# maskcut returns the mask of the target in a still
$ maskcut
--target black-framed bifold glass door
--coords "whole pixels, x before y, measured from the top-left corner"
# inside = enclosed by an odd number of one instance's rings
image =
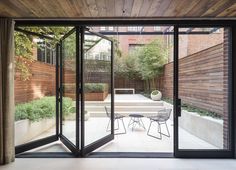
[[[188,27],[176,27],[175,30],[175,77],[174,81],[175,85],[174,93],[175,99],[175,157],[232,157],[232,150],[231,146],[232,136],[231,129],[232,121],[231,100],[232,96],[231,89],[232,70],[231,63],[231,29],[227,27],[207,26],[194,26]]]
[[[17,36],[24,36],[27,32],[27,36],[39,36],[39,38],[34,38],[37,43],[37,49],[38,61],[34,61],[34,65],[29,65],[33,70],[33,78],[30,83],[32,82],[32,89],[35,100],[16,96],[16,99],[22,101],[24,99],[25,103],[17,105],[16,114],[17,123],[16,126],[16,154],[26,152],[26,154],[33,153],[43,153],[47,152],[54,153],[72,153],[76,156],[84,156],[110,141],[114,139],[114,115],[113,72],[113,41],[105,36],[91,31],[85,27],[73,27],[63,28],[59,27],[59,39],[29,31],[18,29]],[[27,83],[27,81],[21,81],[17,79],[17,84],[22,83]],[[45,45],[51,44],[50,51]],[[54,61],[49,64],[49,59]],[[67,30],[62,34],[61,30]],[[26,137],[20,137],[21,133]],[[53,52],[53,56],[48,55]],[[25,121],[20,119],[30,119]],[[109,121],[109,126],[106,125]],[[104,95],[106,99],[104,102]],[[29,100],[32,102],[25,101]]]
[[[82,155],[83,156],[112,140],[114,137],[114,129],[113,93],[112,91],[113,87],[113,53],[113,45],[110,39],[102,35],[90,31],[85,27],[75,27],[62,38],[60,42],[61,51],[60,58],[60,121],[60,139],[73,153]],[[110,98],[103,102],[98,101],[93,97],[99,95],[104,96],[101,92],[110,94]],[[67,104],[68,100],[72,100],[73,104],[73,107],[67,109]],[[97,56],[102,53],[104,60],[100,60]],[[108,120],[110,121],[110,125],[108,128],[104,122]],[[106,82],[102,81],[102,76],[106,76]]]
[[[47,35],[31,32],[29,28],[15,29],[22,34],[29,34],[34,36],[34,41],[38,44],[37,60],[30,64],[32,75],[30,81],[21,81],[16,73],[16,92],[22,95],[21,89],[31,83],[30,88],[24,98],[19,95],[15,96],[17,105],[16,112],[16,155],[28,151],[32,153],[44,152],[46,156],[53,151],[52,158],[59,153],[65,153],[71,156],[82,157],[88,156],[95,157],[162,157],[225,158],[233,157],[233,145],[234,139],[233,118],[233,56],[232,45],[234,41],[232,35],[232,25],[219,25],[215,22],[206,23],[202,26],[200,21],[191,21],[192,25],[181,22],[167,22],[162,25],[156,25],[151,24],[141,25],[139,20],[119,26],[97,22],[90,26],[90,22],[78,23],[72,27],[68,27],[64,33],[59,30],[58,38],[52,38],[51,31],[47,31]],[[20,134],[26,134],[28,138],[24,137]],[[18,62],[25,61],[20,58]]]

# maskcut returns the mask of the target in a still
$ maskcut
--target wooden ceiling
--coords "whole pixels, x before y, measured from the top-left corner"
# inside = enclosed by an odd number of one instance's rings
[[[145,17],[166,18],[164,17],[173,18],[193,18],[191,17],[197,18],[201,17],[206,18],[232,18],[236,17],[236,0],[0,0],[0,17],[27,18],[111,18],[115,17],[119,18],[124,17],[130,18]]]

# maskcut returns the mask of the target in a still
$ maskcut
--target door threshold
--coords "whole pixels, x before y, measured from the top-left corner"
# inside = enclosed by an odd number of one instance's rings
[[[174,156],[174,154],[170,152],[93,152],[89,154],[86,156],[89,158],[173,158]]]
[[[86,158],[174,158],[174,154],[170,152],[129,152],[93,152],[83,157]],[[25,153],[19,154],[14,157],[18,158],[81,158],[80,156],[76,156],[72,153],[62,152],[29,152]]]

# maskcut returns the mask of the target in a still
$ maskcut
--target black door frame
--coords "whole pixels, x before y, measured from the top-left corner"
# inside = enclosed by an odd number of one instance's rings
[[[111,42],[111,75],[110,79],[111,91],[111,118],[110,116],[111,122],[111,129],[110,134],[105,136],[98,140],[86,146],[85,143],[85,119],[84,114],[81,114],[80,113],[81,121],[81,146],[80,144],[81,154],[79,154],[83,157],[87,155],[96,149],[102,146],[110,141],[114,139],[114,89],[114,75],[113,70],[114,62],[113,57],[114,59],[113,46],[113,41],[107,37],[99,33],[90,31],[89,29],[83,26],[79,27],[77,27],[78,31],[79,33],[80,31],[81,38],[80,42],[78,42],[80,50],[80,55],[76,56],[80,58],[80,72],[79,74],[81,78],[80,85],[81,85],[80,89],[81,93],[81,99],[80,97],[81,105],[81,113],[85,111],[84,105],[85,107],[84,88],[84,83],[85,85],[84,78],[84,69],[86,69],[84,66],[84,50],[83,50],[85,38],[85,31],[91,34],[91,35],[95,35]]]
[[[234,148],[231,142],[233,142],[233,115],[232,104],[233,100],[232,92],[233,88],[232,83],[233,74],[232,53],[232,26],[220,26],[216,24],[210,26],[208,25],[203,25],[197,24],[199,25],[175,25],[174,28],[174,92],[173,90],[174,102],[174,156],[176,157],[187,158],[185,157],[192,158],[212,158],[210,157],[219,158],[232,158],[234,155],[234,151],[233,153]],[[179,117],[181,117],[181,100],[179,97],[179,28],[194,28],[194,27],[198,28],[207,27],[216,27],[225,28],[229,29],[229,44],[228,65],[228,114],[229,118],[228,122],[229,126],[229,140],[231,144],[230,143],[229,149],[179,149],[179,130],[178,132],[179,126]]]
[[[62,142],[71,152],[75,154],[75,156],[80,156],[84,157],[85,156],[94,150],[114,139],[114,95],[113,86],[114,82],[113,73],[113,42],[107,37],[95,32],[90,31],[85,27],[81,26],[79,27],[77,26],[72,29],[65,35],[61,38],[60,43],[60,65],[61,63],[60,70],[60,86],[59,90],[60,94],[60,100],[59,98],[60,104],[60,138]],[[85,122],[84,111],[85,111],[84,107],[85,103],[84,94],[84,52],[85,30],[93,35],[98,36],[111,42],[111,83],[110,81],[111,87],[111,134],[108,135],[92,143],[85,147],[85,126],[84,122]],[[63,86],[62,82],[63,78],[63,69],[62,65],[63,61],[63,45],[62,41],[64,40],[73,33],[77,34],[76,35],[75,43],[76,45],[76,121],[75,131],[76,133],[76,142],[75,146],[67,137],[63,135],[63,128],[62,124],[63,122],[62,115],[63,95],[62,97],[63,91]]]
[[[77,111],[76,114],[76,121],[75,119],[76,124],[75,128],[76,136],[76,144],[73,144],[67,137],[63,135],[63,111],[62,113],[63,107],[63,90],[64,92],[63,85],[63,50],[63,41],[72,34],[75,33],[77,34],[76,29],[77,28],[73,28],[61,38],[59,43],[61,48],[60,49],[59,57],[60,65],[60,85],[58,89],[58,91],[60,94],[59,100],[56,101],[59,101],[60,105],[59,104],[60,108],[59,110],[60,112],[60,130],[59,137],[61,141],[70,151],[76,155],[78,154],[77,145],[78,138],[77,137],[77,127],[76,129],[78,122],[77,115]],[[77,104],[78,102],[77,100],[75,101],[76,105],[76,109],[77,108]],[[77,71],[77,63],[76,65],[76,73]],[[76,93],[76,100],[77,98],[78,94]],[[77,88],[77,82],[76,84],[76,90]],[[76,52],[77,54],[77,50],[76,48]],[[77,79],[77,76],[76,77]]]
[[[174,29],[181,27],[231,27],[232,31],[231,33],[232,45],[230,46],[234,47],[236,44],[236,20],[232,19],[204,19],[199,18],[185,19],[179,20],[181,19],[154,19],[141,18],[137,19],[116,19],[112,20],[108,19],[92,20],[81,20],[75,19],[65,20],[67,19],[62,20],[58,19],[54,20],[46,19],[15,19],[16,23],[16,26],[116,26],[149,25],[174,25]],[[217,150],[212,152],[206,150],[198,152],[193,151],[178,153],[178,150],[176,150],[176,140],[174,143],[174,157],[181,157],[210,158],[216,158],[235,157],[236,155],[236,120],[235,112],[236,110],[236,103],[235,96],[236,98],[236,93],[234,89],[236,82],[236,74],[235,76],[236,68],[236,58],[235,60],[236,52],[236,48],[233,48],[232,47],[231,55],[232,57],[230,62],[232,62],[229,67],[231,67],[230,86],[232,86],[230,98],[231,98],[231,103],[230,101],[231,107],[230,109],[231,113],[231,121],[229,129],[231,134],[230,138],[231,146],[231,150],[226,152]],[[176,83],[178,79],[178,75],[175,73],[174,80],[174,95],[177,100],[178,93],[176,90],[178,86]],[[174,56],[175,60],[174,65],[175,72],[176,71],[178,67],[178,56]],[[174,110],[175,114],[179,113],[177,105],[179,101],[175,100]],[[174,46],[174,51],[178,53],[178,49]],[[174,37],[179,37],[178,36],[175,31]],[[174,38],[175,44],[179,44],[178,43],[175,38]],[[174,136],[178,135],[174,129]],[[175,122],[176,124],[176,117]]]
[[[58,72],[58,55],[56,55],[56,78],[55,76],[56,82],[56,89],[55,93],[56,93],[55,99],[56,103],[55,102],[56,110],[56,115],[55,119],[56,123],[55,134],[47,137],[29,142],[16,146],[15,147],[15,153],[16,155],[32,149],[48,144],[53,142],[58,141],[59,137],[59,110],[58,105],[59,107],[58,100],[58,91],[57,93],[58,85],[58,79],[59,81]],[[36,33],[29,31],[24,30],[16,27],[15,30],[15,31],[20,32],[27,35],[37,36],[48,40],[53,40],[53,38],[51,37]],[[59,46],[56,46],[56,54],[59,54]]]

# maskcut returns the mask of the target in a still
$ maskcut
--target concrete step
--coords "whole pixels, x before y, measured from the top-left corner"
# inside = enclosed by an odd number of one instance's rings
[[[158,109],[157,111],[117,111],[114,113],[118,113],[122,115],[127,117],[131,114],[137,113],[135,114],[141,114],[146,117],[149,116],[157,114]],[[89,112],[90,116],[95,117],[107,117],[106,113],[104,112],[106,111],[92,111],[94,112]]]
[[[165,108],[162,106],[140,106],[134,105],[132,106],[115,106],[115,108],[114,108],[116,112],[139,112],[137,111],[142,112],[146,112],[144,111],[148,112],[152,111],[154,112],[156,111]],[[105,111],[105,107],[103,106],[85,106],[85,110],[90,111],[88,112],[99,111]]]
[[[140,103],[140,101],[136,101],[122,102],[118,101],[120,102],[114,102],[114,105],[117,106],[163,106],[164,104],[164,102],[162,101],[145,102],[141,101]],[[104,101],[106,102],[102,101],[86,101],[85,104],[85,106],[109,106],[110,104],[110,102]],[[74,105],[75,107],[75,102]]]

